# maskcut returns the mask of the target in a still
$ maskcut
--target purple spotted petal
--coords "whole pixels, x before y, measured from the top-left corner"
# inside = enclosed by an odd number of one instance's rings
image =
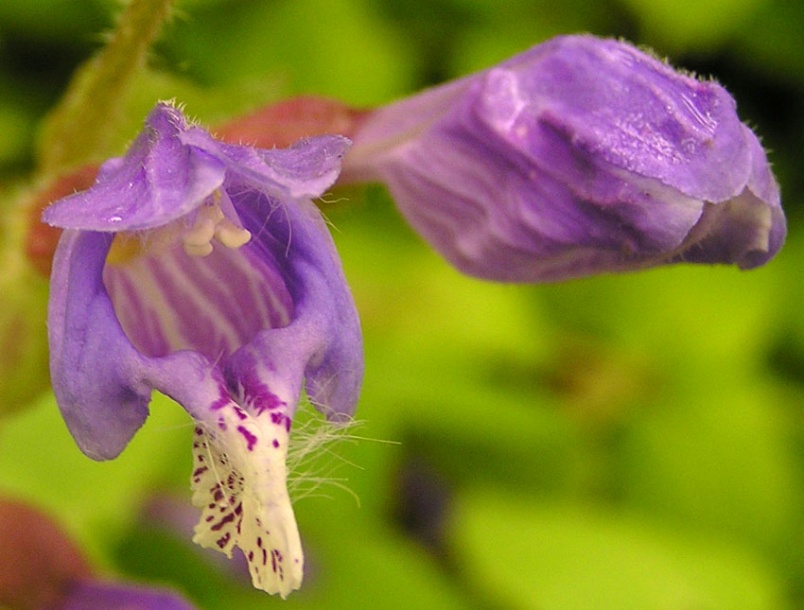
[[[354,136],[355,145],[346,160],[345,179],[385,181],[402,213],[429,242],[461,270],[484,278],[507,281],[551,281],[603,272],[624,271],[671,262],[735,263],[743,268],[752,268],[772,258],[784,242],[786,227],[778,190],[763,150],[752,132],[739,121],[733,100],[721,86],[674,72],[670,67],[624,43],[587,36],[558,37],[486,71],[412,97],[374,112]]]

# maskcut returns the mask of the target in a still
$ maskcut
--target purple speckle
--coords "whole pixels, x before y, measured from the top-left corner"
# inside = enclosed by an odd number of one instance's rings
[[[272,568],[273,572],[277,574],[280,580],[284,580],[284,571],[282,565],[283,557],[278,549],[272,549],[271,554]]]
[[[229,513],[224,516],[221,520],[212,526],[211,527],[211,531],[218,531],[222,529],[225,525],[234,521],[235,517],[234,513]]]
[[[257,443],[258,437],[252,433],[243,426],[238,426],[237,430],[245,439],[247,443],[247,449],[252,452],[254,445]]]
[[[241,379],[244,400],[254,411],[258,416],[267,410],[272,410],[286,405],[287,403],[274,394],[267,385],[262,382],[257,372],[258,366],[256,362],[250,362],[246,365],[249,371],[243,373]]]
[[[274,448],[279,448],[280,444],[278,440],[279,439],[273,439],[272,444]]]
[[[227,532],[225,535],[217,540],[216,543],[221,549],[225,548],[226,544],[228,543],[231,537],[231,533]]]
[[[291,419],[283,412],[276,411],[271,413],[271,420],[273,424],[280,425],[284,425],[286,431],[290,431],[291,425]]]
[[[225,390],[221,387],[219,397],[215,401],[210,404],[210,410],[215,411],[219,410],[225,407],[231,403],[231,398]]]
[[[269,392],[266,387],[264,392],[251,398],[251,403],[253,408],[258,415],[267,410],[273,410],[281,407],[286,406],[286,402],[277,397],[275,394]]]

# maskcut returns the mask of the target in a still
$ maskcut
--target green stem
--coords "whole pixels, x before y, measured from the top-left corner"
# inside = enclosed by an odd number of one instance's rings
[[[43,172],[52,174],[95,158],[107,156],[113,152],[109,149],[114,139],[117,121],[133,79],[145,65],[149,48],[159,33],[162,25],[169,15],[174,0],[130,0],[121,14],[107,44],[100,52],[77,71],[60,104],[52,111],[45,124],[39,146],[39,165]]]

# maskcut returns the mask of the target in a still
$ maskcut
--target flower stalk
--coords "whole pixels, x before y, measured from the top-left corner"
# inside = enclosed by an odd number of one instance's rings
[[[114,142],[115,131],[113,126],[117,124],[133,78],[144,68],[149,48],[159,34],[163,25],[172,12],[173,0],[130,0],[118,17],[116,28],[102,50],[77,71],[64,97],[47,119],[40,139],[38,161],[41,172],[46,175],[53,175],[92,159],[102,158],[114,152],[110,148]],[[107,128],[97,128],[103,124]]]

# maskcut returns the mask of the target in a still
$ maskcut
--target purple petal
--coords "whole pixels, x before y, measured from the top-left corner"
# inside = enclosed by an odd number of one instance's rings
[[[90,189],[60,200],[45,210],[42,221],[57,227],[111,232],[144,230],[165,225],[195,209],[223,183],[225,172],[225,163],[202,150],[184,145],[178,137],[188,127],[179,110],[161,103],[148,116],[145,127],[124,158],[110,160],[102,167],[95,185]]]
[[[545,128],[559,132],[588,157],[597,159],[638,175],[653,178],[691,197],[713,201],[728,199],[741,191],[751,162],[733,100],[723,88],[711,81],[705,82],[680,74],[667,65],[622,42],[584,37],[558,38],[536,47],[488,72],[482,91],[511,97],[507,108],[488,96],[482,97],[478,113],[480,121],[489,125],[510,144],[538,163],[548,159],[538,137]]]
[[[226,164],[227,170],[237,179],[276,197],[289,197],[295,199],[310,199],[318,197],[335,182],[340,171],[342,157],[351,144],[349,140],[339,136],[320,136],[299,141],[288,149],[261,149],[245,146],[229,145],[216,140],[201,128],[193,128],[181,134],[181,140],[186,146],[203,151]]]
[[[217,247],[206,257],[188,256],[180,245],[118,265],[107,264],[104,273],[104,282],[110,294],[116,314],[127,334],[139,351],[147,356],[158,357],[182,349],[196,350],[212,361],[228,356],[260,331],[288,325],[293,313],[293,301],[286,287],[281,268],[257,238],[239,249]],[[270,234],[263,227],[262,236]]]
[[[363,371],[362,343],[359,320],[336,251],[320,213],[312,203],[305,201],[278,210],[263,221],[265,201],[255,200],[239,208],[249,212],[243,218],[245,226],[254,232],[261,224],[266,227],[262,242],[284,269],[287,286],[293,300],[295,311],[293,321],[285,327],[257,334],[251,342],[234,355],[229,364],[229,373],[237,378],[239,369],[250,367],[255,359],[265,370],[265,376],[287,379],[305,376],[308,396],[315,405],[331,417],[352,415],[359,393]]]
[[[112,237],[101,233],[67,230],[62,236],[54,259],[48,315],[51,378],[56,398],[68,428],[83,452],[94,459],[111,459],[119,454],[147,417],[151,388],[140,379],[142,358],[131,344],[120,326],[102,282],[102,270]]]

